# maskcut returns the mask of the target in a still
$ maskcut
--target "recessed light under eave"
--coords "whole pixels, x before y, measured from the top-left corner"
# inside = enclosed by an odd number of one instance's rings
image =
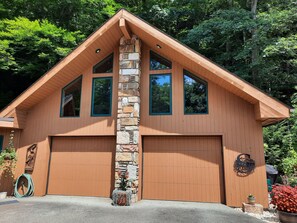
[[[163,48],[158,44],[156,44],[156,47],[159,49]]]
[[[99,48],[95,50],[96,55],[97,54],[102,50]]]

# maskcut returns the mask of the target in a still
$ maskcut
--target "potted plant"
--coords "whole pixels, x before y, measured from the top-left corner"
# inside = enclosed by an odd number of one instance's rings
[[[7,194],[11,195],[13,192],[14,175],[14,171],[17,159],[15,148],[13,142],[14,136],[14,132],[12,129],[10,136],[8,145],[5,149],[1,151],[0,156],[0,188],[5,190],[7,191],[1,192],[0,193],[0,198],[2,199],[6,198]]]
[[[296,223],[297,221],[297,186],[293,187],[285,185],[274,185],[272,191],[272,199],[271,203],[276,206],[276,208],[278,212],[280,221],[284,223]]]
[[[120,177],[120,182],[119,189],[115,189],[112,194],[113,204],[113,205],[118,206],[130,206],[131,202],[131,198],[132,194],[131,190],[127,190],[128,188],[128,184],[129,180],[128,178],[129,176],[128,171],[124,172],[119,171],[118,174]]]
[[[253,194],[249,194],[247,198],[248,200],[248,204],[254,205],[255,203],[255,198]]]

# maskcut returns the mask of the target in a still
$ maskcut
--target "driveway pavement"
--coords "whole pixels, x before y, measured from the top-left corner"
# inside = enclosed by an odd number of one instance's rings
[[[253,217],[243,214],[224,205],[217,204],[186,202],[160,201],[155,201],[143,200],[129,207],[115,207],[111,205],[111,200],[102,198],[86,197],[47,196],[44,197],[39,197],[25,198],[16,200],[11,198],[0,202],[0,222],[18,223],[21,222],[40,223],[81,222],[86,223],[90,222],[103,223],[123,223],[127,222],[132,223],[140,222],[149,223],[173,223],[177,222],[184,223],[192,222],[199,223],[264,223]]]

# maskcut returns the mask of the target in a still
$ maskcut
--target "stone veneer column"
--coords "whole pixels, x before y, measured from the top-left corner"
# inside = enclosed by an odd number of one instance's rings
[[[141,43],[137,36],[134,35],[129,41],[123,36],[120,41],[119,68],[118,97],[117,124],[116,144],[115,167],[115,188],[119,188],[120,180],[118,172],[119,171],[127,172],[128,168],[136,169],[136,177],[131,179],[133,173],[129,173],[129,179],[130,181],[128,185],[132,191],[132,203],[137,201],[138,184],[139,154],[139,132],[140,110],[140,94],[139,89],[141,69],[140,67],[141,49]]]

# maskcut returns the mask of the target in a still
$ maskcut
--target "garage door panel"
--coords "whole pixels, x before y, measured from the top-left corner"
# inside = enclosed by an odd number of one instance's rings
[[[110,197],[113,181],[113,159],[114,155],[113,153],[115,146],[115,137],[54,137],[53,139],[51,157],[48,187],[48,194],[72,195],[81,196],[95,196]]]
[[[148,199],[180,200],[210,202],[223,202],[223,187],[222,164],[221,137],[145,137],[144,142],[143,182],[143,198]]]

